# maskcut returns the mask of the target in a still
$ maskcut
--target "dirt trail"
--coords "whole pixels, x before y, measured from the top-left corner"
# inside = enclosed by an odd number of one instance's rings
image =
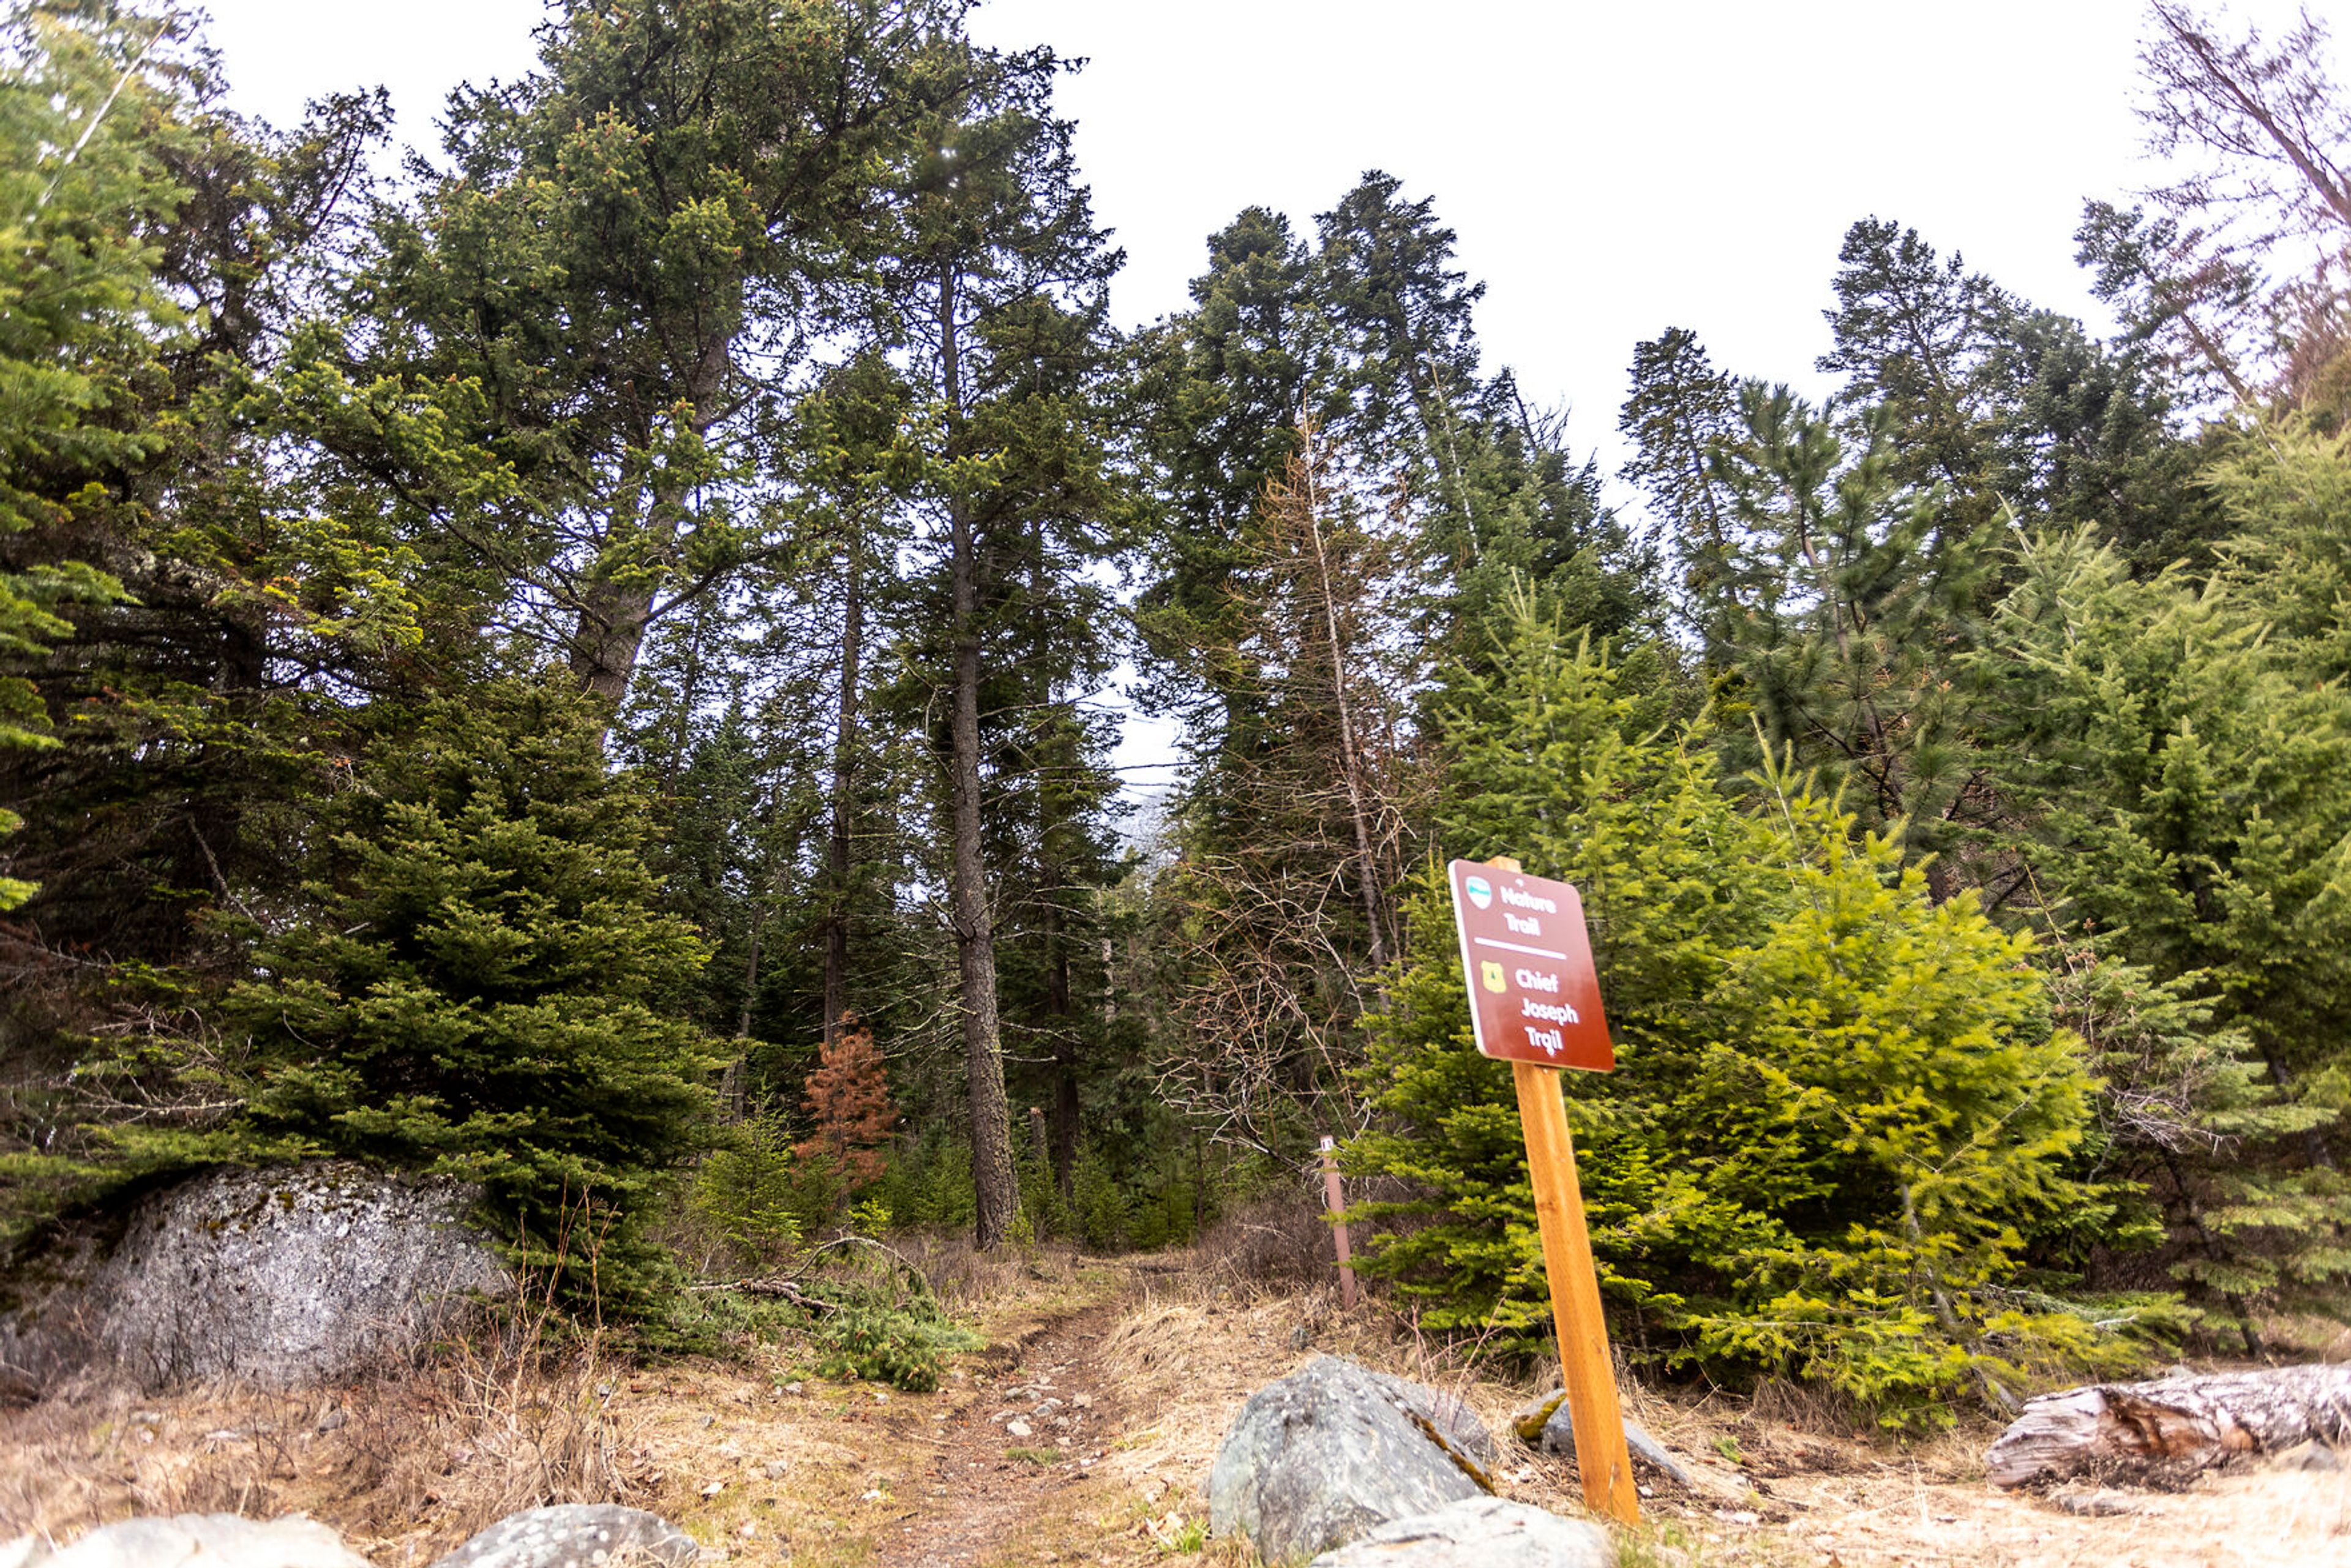
[[[902,1501],[916,1506],[879,1535],[877,1562],[884,1568],[973,1568],[1013,1557],[1048,1561],[1081,1548],[1095,1561],[1107,1489],[1092,1473],[1117,1436],[1123,1410],[1093,1365],[1092,1355],[1124,1304],[1112,1301],[1042,1324],[996,1349],[927,1410],[911,1410],[891,1428],[921,1476],[909,1479]]]

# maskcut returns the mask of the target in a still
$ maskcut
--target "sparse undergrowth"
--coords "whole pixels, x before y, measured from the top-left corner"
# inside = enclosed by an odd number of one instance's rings
[[[1243,1542],[1207,1539],[1203,1483],[1240,1400],[1316,1354],[1334,1353],[1460,1392],[1498,1436],[1508,1413],[1544,1380],[1502,1376],[1373,1301],[1345,1314],[1332,1293],[1239,1270],[1228,1253],[1168,1254],[1107,1264],[1045,1251],[978,1257],[957,1240],[915,1238],[904,1249],[928,1270],[944,1313],[979,1312],[971,1349],[944,1349],[935,1392],[809,1375],[816,1341],[792,1308],[712,1293],[703,1309],[729,1326],[722,1354],[624,1349],[528,1311],[362,1385],[304,1396],[214,1389],[146,1400],[92,1385],[0,1416],[0,1536],[31,1529],[64,1537],[130,1512],[229,1510],[262,1516],[305,1509],[336,1527],[384,1568],[417,1568],[502,1512],[540,1501],[615,1500],[664,1513],[740,1564],[893,1568],[927,1560],[912,1544],[953,1537],[991,1568],[1058,1563],[1260,1568]],[[2298,1476],[2227,1475],[2118,1519],[2074,1519],[2034,1497],[1991,1493],[1980,1479],[1986,1424],[1921,1441],[1871,1433],[1844,1405],[1797,1389],[1666,1396],[1628,1381],[1629,1411],[1676,1451],[1740,1470],[1760,1489],[1742,1504],[1652,1490],[1644,1527],[1617,1536],[1625,1568],[1767,1568],[1831,1560],[1856,1568],[1931,1559],[1970,1568],[2022,1559],[2115,1563],[2226,1542],[2251,1565],[2317,1562],[2351,1529],[2350,1501]],[[1570,1462],[1521,1450],[1497,1475],[1505,1496],[1572,1515],[1582,1511]],[[1031,1410],[1043,1379],[1059,1390],[1092,1389],[1091,1425],[1013,1437],[1001,1417]]]

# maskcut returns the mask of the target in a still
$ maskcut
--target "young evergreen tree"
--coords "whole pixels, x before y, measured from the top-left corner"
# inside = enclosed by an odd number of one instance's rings
[[[886,1148],[899,1113],[892,1103],[886,1067],[869,1031],[858,1026],[852,1014],[839,1035],[823,1045],[820,1067],[807,1077],[803,1093],[814,1129],[813,1136],[795,1148],[795,1156],[803,1161],[829,1161],[849,1190],[871,1185],[883,1172]]]
[[[426,706],[382,744],[326,810],[314,905],[297,925],[266,934],[257,947],[258,976],[234,993],[233,1011],[254,1042],[248,1124],[280,1151],[314,1150],[462,1177],[484,1186],[486,1213],[507,1231],[519,1263],[559,1270],[570,1300],[641,1308],[664,1267],[640,1225],[668,1174],[702,1145],[716,1061],[705,1036],[675,1016],[705,952],[689,926],[654,908],[659,889],[643,862],[651,827],[643,800],[603,766],[601,709],[557,678],[495,683]]]
[[[1444,852],[1476,858],[1506,852],[1583,888],[1619,1061],[1612,1075],[1564,1074],[1605,1290],[1633,1314],[1633,1341],[1658,1358],[1817,1378],[1902,1419],[1924,1418],[1968,1380],[2007,1376],[1991,1337],[2077,1355],[2093,1348],[2087,1326],[2062,1313],[2029,1323],[2000,1292],[2019,1269],[2020,1228],[2089,1197],[2064,1171],[2088,1116],[2078,1040],[2053,1029],[2028,941],[1999,933],[1968,900],[1938,903],[1883,838],[1850,839],[1851,820],[1773,775],[1767,812],[1746,814],[1717,783],[1703,730],[1659,728],[1640,676],[1613,666],[1522,601],[1497,674],[1469,686],[1452,731]],[[1474,1053],[1449,914],[1433,873],[1413,900],[1411,946],[1376,1027],[1368,1078],[1387,1121],[1353,1147],[1356,1166],[1404,1180],[1422,1196],[1366,1209],[1416,1219],[1378,1238],[1367,1265],[1423,1301],[1431,1325],[1539,1340],[1546,1322],[1540,1256],[1507,1068]]]
[[[1792,747],[1799,767],[1824,771],[1870,831],[1897,833],[1914,855],[1943,854],[1928,872],[1938,897],[1949,897],[1959,884],[1951,857],[1998,808],[1991,781],[1969,740],[1966,691],[1955,679],[1959,661],[1979,635],[1979,605],[1994,560],[1995,535],[1957,526],[1939,486],[1921,491],[1905,485],[1891,418],[1870,410],[1847,422],[1859,434],[1853,448],[1837,433],[1834,411],[1815,412],[1786,391],[1750,382],[1740,390],[1741,436],[1717,459],[1739,531],[1754,548],[1737,575],[1745,601],[1718,613],[1719,638],[1708,657],[1737,678],[1736,699],[1751,716],[1769,752]]]
[[[2113,551],[2079,534],[2036,539],[1983,657],[2008,699],[1995,740],[2019,814],[2032,829],[2023,849],[2039,894],[2074,936],[2106,940],[2116,956],[2210,1004],[2220,1040],[2241,1030],[2268,1074],[2265,1087],[2233,1089],[2227,1049],[2199,1109],[2217,1119],[2202,1150],[2181,1146],[2163,1170],[2188,1274],[2243,1304],[2274,1289],[2289,1299],[2341,1277],[2350,1262],[2334,1210],[2343,1188],[2335,1148],[2346,1061],[2339,1048],[2346,944],[2342,899],[2351,801],[2340,784],[2351,764],[2351,708],[2340,685],[2301,664],[2302,645],[2270,637],[2264,593],[2227,582],[2195,589],[2176,571],[2136,581]]]

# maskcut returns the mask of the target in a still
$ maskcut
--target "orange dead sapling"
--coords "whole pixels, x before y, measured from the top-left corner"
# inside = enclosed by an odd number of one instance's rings
[[[870,1030],[858,1025],[852,1015],[846,1018],[836,1040],[821,1047],[820,1064],[804,1082],[805,1104],[815,1120],[815,1135],[795,1147],[795,1156],[804,1161],[829,1157],[852,1187],[866,1185],[880,1176],[886,1161],[884,1149],[899,1114],[891,1099],[885,1062],[876,1048]]]

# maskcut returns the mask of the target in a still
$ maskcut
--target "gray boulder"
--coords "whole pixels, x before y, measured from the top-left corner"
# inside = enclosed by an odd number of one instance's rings
[[[1217,1536],[1245,1535],[1270,1563],[1309,1557],[1355,1540],[1383,1524],[1485,1494],[1495,1451],[1492,1438],[1465,1406],[1435,1391],[1327,1355],[1254,1395],[1242,1407],[1218,1452],[1208,1483],[1210,1528]]]
[[[611,1504],[539,1507],[512,1514],[486,1529],[438,1560],[431,1568],[601,1568],[629,1562],[653,1562],[670,1568],[685,1568],[699,1556],[700,1547],[676,1525],[651,1512]]]
[[[95,1529],[62,1549],[48,1550],[26,1538],[0,1547],[0,1560],[16,1568],[371,1568],[366,1560],[352,1552],[330,1527],[299,1514],[265,1522],[224,1513],[131,1519]]]
[[[1384,1524],[1349,1544],[1314,1558],[1309,1568],[1611,1568],[1614,1548],[1605,1531],[1589,1523],[1570,1521],[1529,1506],[1481,1494],[1423,1514]]]
[[[340,1379],[414,1350],[478,1294],[500,1295],[511,1286],[483,1236],[466,1221],[478,1193],[455,1182],[395,1176],[342,1162],[274,1169],[211,1172],[145,1196],[108,1236],[87,1229],[25,1271],[32,1282],[0,1317],[0,1374],[36,1391],[61,1375],[93,1366],[151,1388],[221,1376],[280,1387]]]

